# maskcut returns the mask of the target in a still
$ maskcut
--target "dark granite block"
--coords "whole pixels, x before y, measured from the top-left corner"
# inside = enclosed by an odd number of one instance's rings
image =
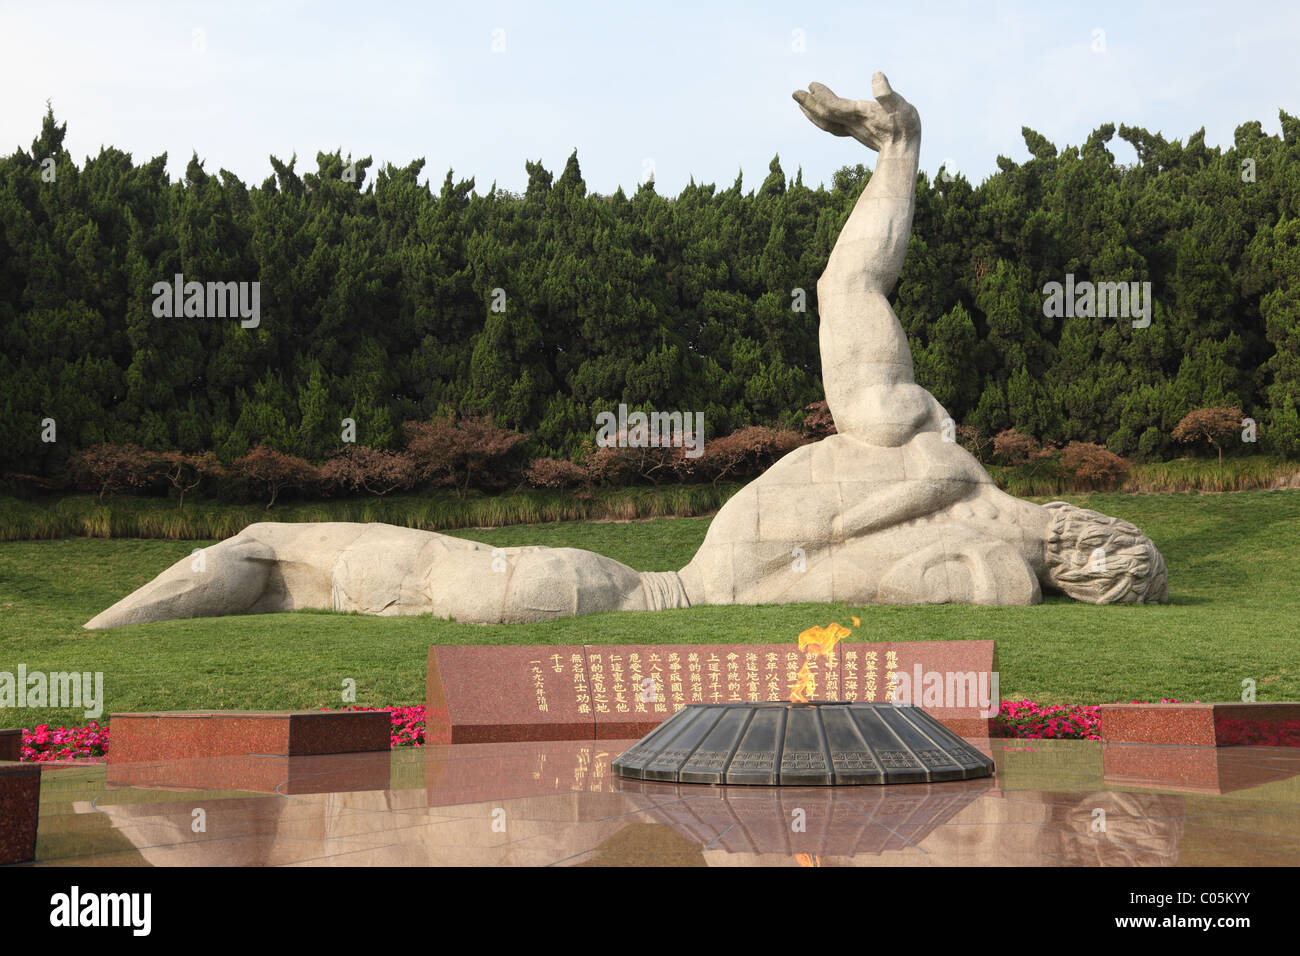
[[[41,772],[38,763],[0,763],[0,865],[30,861],[34,859],[39,807]]]
[[[2,729],[0,733],[0,761],[12,761],[16,762],[21,759],[22,739],[22,731],[18,729]]]

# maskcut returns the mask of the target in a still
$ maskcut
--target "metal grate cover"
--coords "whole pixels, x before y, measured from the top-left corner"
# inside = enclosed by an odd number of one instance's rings
[[[801,704],[771,702],[767,703],[690,704],[673,715],[613,761],[613,771],[623,777],[671,782],[741,785],[869,785],[934,782],[986,777],[995,771],[992,761],[919,708],[891,703],[816,702]]]

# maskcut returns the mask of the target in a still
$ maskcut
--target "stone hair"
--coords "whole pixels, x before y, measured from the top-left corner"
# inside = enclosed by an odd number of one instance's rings
[[[1051,512],[1051,525],[1045,542],[1051,582],[1070,597],[1092,603],[1164,603],[1168,601],[1167,568],[1153,542],[1131,523],[1057,500],[1044,506]],[[1100,551],[1104,558],[1100,563],[1094,557]]]

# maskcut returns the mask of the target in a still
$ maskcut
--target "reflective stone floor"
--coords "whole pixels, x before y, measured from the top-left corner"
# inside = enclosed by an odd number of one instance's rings
[[[631,781],[612,776],[609,763],[634,741],[592,741],[438,746],[385,753],[293,758],[251,757],[49,769],[43,773],[36,865],[329,865],[711,865],[1066,865],[1300,865],[1300,749],[1159,747],[1080,741],[971,741],[996,760],[997,775],[982,780],[878,787],[810,788],[715,787]]]

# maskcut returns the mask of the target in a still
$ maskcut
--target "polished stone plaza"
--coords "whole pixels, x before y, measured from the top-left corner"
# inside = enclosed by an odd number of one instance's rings
[[[847,788],[715,786],[622,779],[611,772],[611,763],[633,740],[471,744],[313,757],[234,757],[52,766],[43,771],[35,865],[75,866],[660,865],[694,866],[947,865],[1263,866],[1300,864],[1300,748],[1183,747],[1044,740],[971,740],[997,764],[993,777],[939,783]]]

